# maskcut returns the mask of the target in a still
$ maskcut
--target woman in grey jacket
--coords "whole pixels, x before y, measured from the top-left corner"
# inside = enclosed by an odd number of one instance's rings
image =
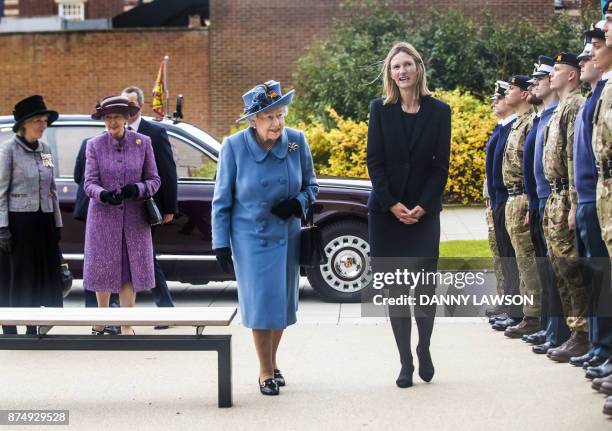
[[[0,306],[25,307],[59,307],[63,306],[59,242],[62,223],[54,178],[54,165],[50,147],[40,140],[46,128],[58,118],[58,113],[47,109],[41,96],[35,95],[18,102],[15,106],[13,113],[15,120],[13,130],[16,134],[12,140],[0,144],[0,275]],[[16,328],[5,326],[2,332],[16,334]],[[34,326],[28,326],[26,334],[35,334],[38,329]]]

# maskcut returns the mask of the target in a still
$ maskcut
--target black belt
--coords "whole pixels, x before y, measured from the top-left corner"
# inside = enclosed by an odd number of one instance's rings
[[[550,182],[550,186],[552,190],[552,192],[557,193],[558,193],[565,190],[569,190],[569,180],[566,178],[558,178]]]
[[[607,179],[612,178],[612,159],[608,159],[596,164],[598,173],[598,176],[604,179]]]
[[[516,196],[521,195],[525,193],[525,188],[523,183],[516,183],[508,186],[507,187],[508,192],[509,196]]]

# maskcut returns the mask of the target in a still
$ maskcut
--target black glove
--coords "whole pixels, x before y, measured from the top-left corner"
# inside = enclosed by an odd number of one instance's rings
[[[230,274],[234,273],[232,257],[231,256],[231,251],[230,247],[219,248],[214,250],[219,265],[224,272]]]
[[[279,217],[284,220],[288,219],[292,216],[299,217],[302,215],[302,210],[300,202],[295,198],[287,200],[281,202],[276,205],[271,209],[271,213]]]
[[[7,253],[11,253],[13,244],[12,236],[8,227],[2,227],[4,228],[0,228],[0,250],[1,250]]]
[[[100,193],[100,200],[104,203],[106,203],[112,205],[118,205],[122,203],[123,197],[119,194],[105,190]]]
[[[121,195],[124,199],[128,199],[137,198],[139,195],[139,191],[138,187],[134,184],[129,184],[121,188]]]

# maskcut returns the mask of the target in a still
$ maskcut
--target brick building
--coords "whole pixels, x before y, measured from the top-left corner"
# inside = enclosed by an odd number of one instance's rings
[[[147,93],[151,89],[161,60],[165,54],[169,55],[169,89],[172,97],[181,92],[185,98],[185,120],[202,127],[217,136],[225,135],[241,111],[241,94],[255,83],[270,79],[280,80],[286,90],[292,87],[291,77],[297,60],[313,41],[326,38],[333,31],[333,20],[347,15],[339,0],[209,0],[209,26],[192,28],[114,29],[103,31],[85,31],[0,34],[0,73],[9,79],[0,80],[0,115],[9,114],[15,101],[30,94],[42,93],[50,105],[65,113],[87,113],[91,111],[97,98],[116,91],[129,84],[140,85]],[[500,0],[390,0],[389,5],[394,9],[425,14],[433,7],[442,10],[452,6],[471,16],[478,16],[486,10],[501,18],[507,13],[508,2]],[[85,0],[85,18],[108,18],[136,6],[138,0]],[[554,12],[553,2],[549,0],[521,0],[511,7],[523,12],[523,18],[540,24],[548,20]],[[59,0],[18,0],[18,16],[56,15]]]

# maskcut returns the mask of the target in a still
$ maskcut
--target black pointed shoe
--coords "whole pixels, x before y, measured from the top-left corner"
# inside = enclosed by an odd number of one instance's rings
[[[279,387],[274,378],[268,378],[262,383],[258,378],[258,380],[260,391],[263,395],[279,395]]]
[[[286,384],[284,377],[279,369],[274,369],[274,379],[279,387],[285,386]]]
[[[396,385],[401,388],[407,388],[413,386],[413,382],[412,378],[413,376],[414,366],[410,365],[406,366],[402,365],[399,376],[396,380]]]
[[[430,382],[434,375],[435,370],[433,365],[429,348],[421,348],[417,345],[416,351],[419,362],[419,368],[418,372],[419,376],[422,380],[426,382]]]

